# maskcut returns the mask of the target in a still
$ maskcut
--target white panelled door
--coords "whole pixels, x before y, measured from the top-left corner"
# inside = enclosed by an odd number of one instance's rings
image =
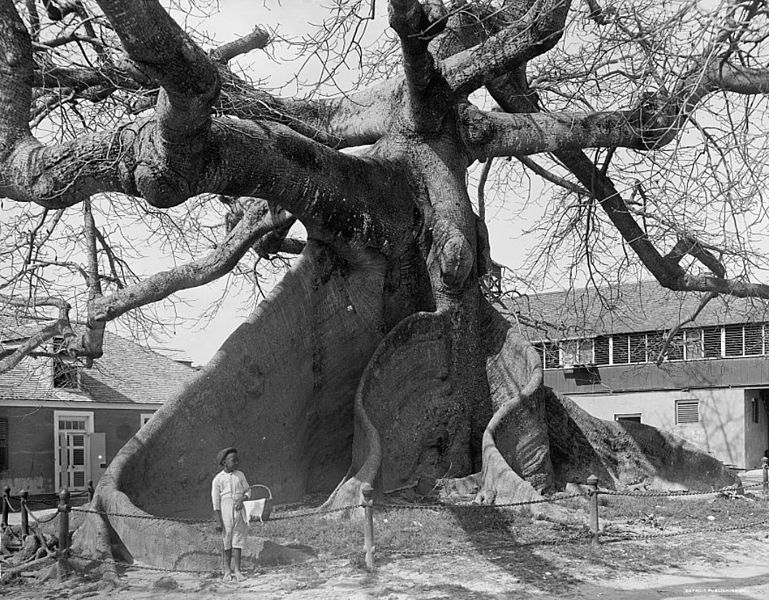
[[[90,436],[93,431],[93,419],[92,414],[84,413],[71,413],[57,411],[55,417],[55,423],[57,434],[56,439],[57,443],[56,456],[57,490],[66,487],[71,490],[86,490],[90,468]]]

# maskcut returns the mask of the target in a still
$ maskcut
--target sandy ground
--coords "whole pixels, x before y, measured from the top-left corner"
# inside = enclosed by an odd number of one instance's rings
[[[525,559],[513,547],[503,555],[440,555],[411,558],[379,556],[375,571],[370,573],[351,563],[349,559],[319,560],[310,564],[250,572],[246,581],[239,583],[225,583],[217,576],[173,572],[167,573],[132,567],[122,573],[117,588],[105,590],[102,582],[88,582],[78,577],[60,584],[54,581],[41,584],[31,576],[0,588],[0,594],[16,599],[105,598],[112,600],[138,600],[160,598],[169,600],[219,598],[243,600],[256,598],[302,600],[312,599],[457,600],[496,600],[512,598],[534,598],[568,600],[595,598],[634,600],[653,598],[699,600],[725,598],[745,600],[769,598],[769,538],[764,533],[746,537],[739,553],[731,554],[726,561],[716,565],[688,564],[659,573],[626,575],[597,566],[557,564],[557,555],[546,551],[527,554]],[[602,546],[599,552],[616,552],[617,544]]]

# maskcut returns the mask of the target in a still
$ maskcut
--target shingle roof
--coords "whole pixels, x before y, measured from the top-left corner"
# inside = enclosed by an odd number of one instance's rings
[[[531,339],[551,339],[661,330],[669,329],[686,319],[696,310],[704,294],[675,292],[665,289],[655,281],[597,289],[593,287],[562,292],[550,292],[503,300],[504,306],[501,311],[508,319],[519,324],[522,333]],[[769,321],[769,301],[720,296],[709,302],[690,327]]]
[[[46,357],[27,357],[15,368],[4,374],[0,374],[0,399],[31,400],[48,400],[91,401],[109,403],[134,403],[138,404],[163,403],[180,385],[194,374],[195,370],[119,336],[105,332],[102,358],[94,360],[93,368],[80,368],[80,389],[71,391],[51,388],[51,359]],[[1,330],[0,339],[19,339],[18,334],[28,332],[27,326]]]

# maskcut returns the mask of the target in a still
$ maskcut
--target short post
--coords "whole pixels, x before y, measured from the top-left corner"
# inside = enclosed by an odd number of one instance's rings
[[[769,457],[764,456],[762,459],[762,464],[763,486],[763,491],[764,495],[769,494]]]
[[[21,523],[21,534],[23,540],[29,533],[29,519],[27,502],[28,498],[28,490],[21,490],[20,493],[21,500],[20,501]]]
[[[372,570],[374,567],[374,550],[373,511],[373,488],[369,483],[363,483],[361,490],[364,500],[364,539],[365,561],[367,569]]]
[[[95,491],[93,484],[93,481],[89,481],[87,489],[88,491],[89,502],[91,502],[93,499]]]
[[[67,552],[69,544],[69,531],[70,493],[67,488],[63,488],[59,493],[60,502],[58,506],[59,520],[59,546],[57,555],[58,563],[58,578],[60,582],[66,574],[67,566]]]
[[[9,510],[10,494],[11,490],[10,486],[5,486],[4,491],[3,497],[2,514],[2,530],[5,530],[8,526],[8,518]]]
[[[597,476],[593,474],[587,478],[587,484],[589,488],[588,492],[589,496],[589,507],[590,529],[592,536],[591,544],[595,546],[599,545],[599,530],[598,507],[598,498],[599,494],[598,489],[598,480]]]

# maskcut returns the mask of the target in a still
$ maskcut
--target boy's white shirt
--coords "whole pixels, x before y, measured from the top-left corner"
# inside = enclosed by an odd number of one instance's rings
[[[238,470],[234,470],[228,474],[225,470],[221,470],[214,478],[212,482],[212,489],[211,493],[213,508],[215,510],[221,510],[221,499],[230,499],[234,501],[238,494],[246,496],[250,496],[250,488],[244,474]]]

